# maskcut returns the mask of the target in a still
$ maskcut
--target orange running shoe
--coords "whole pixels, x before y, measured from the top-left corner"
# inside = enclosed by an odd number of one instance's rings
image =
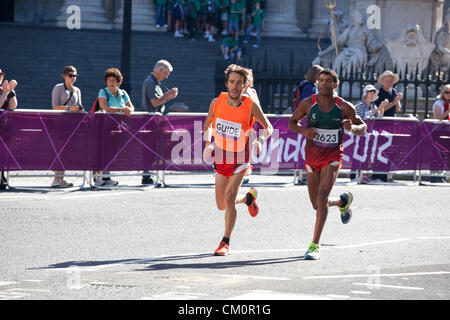
[[[214,255],[217,256],[224,256],[228,255],[230,251],[229,247],[228,243],[227,245],[224,241],[221,241],[218,248],[215,250]]]
[[[246,203],[248,207],[249,212],[252,217],[256,217],[259,211],[259,208],[257,204],[256,205],[257,190],[253,188],[250,188],[248,193],[247,194],[247,201]]]

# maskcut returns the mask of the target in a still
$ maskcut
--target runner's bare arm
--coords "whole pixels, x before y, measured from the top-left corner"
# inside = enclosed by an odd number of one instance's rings
[[[288,125],[291,131],[304,135],[308,140],[314,139],[317,133],[316,128],[306,128],[300,125],[300,121],[309,114],[311,108],[312,102],[312,98],[311,97],[302,100],[297,108],[292,115],[288,122]]]
[[[214,115],[213,108],[216,101],[216,98],[214,98],[211,102],[209,108],[208,114],[204,123],[204,129],[203,127],[204,133],[204,138],[207,144],[211,143],[212,135],[212,130],[211,125],[213,121],[214,117]]]
[[[252,108],[251,117],[254,116],[259,123],[265,128],[259,138],[263,143],[266,140],[271,136],[273,132],[273,128],[270,122],[267,117],[263,112],[261,106],[257,103],[253,103]]]
[[[360,136],[365,135],[367,130],[367,126],[365,122],[356,114],[356,110],[353,104],[347,101],[342,100],[343,116],[344,120],[342,122],[345,130],[350,131],[354,134]]]

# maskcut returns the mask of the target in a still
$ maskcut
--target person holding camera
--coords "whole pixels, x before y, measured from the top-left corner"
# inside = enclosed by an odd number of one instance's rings
[[[52,93],[52,104],[53,110],[58,110],[72,112],[83,112],[84,108],[82,104],[81,92],[79,88],[73,85],[77,81],[78,74],[76,68],[72,66],[65,66],[62,75],[64,82],[58,84],[54,86]],[[63,188],[72,187],[73,183],[69,183],[64,180],[64,171],[55,171],[55,176],[53,181],[50,187],[59,188]]]

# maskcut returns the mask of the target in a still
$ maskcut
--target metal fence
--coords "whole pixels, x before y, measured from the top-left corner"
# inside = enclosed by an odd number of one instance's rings
[[[224,71],[229,64],[234,63],[253,69],[254,86],[258,93],[264,112],[280,114],[292,111],[292,93],[297,84],[302,81],[311,66],[311,62],[300,58],[295,59],[294,51],[291,52],[289,61],[269,61],[266,51],[262,59],[254,60],[251,56],[247,56],[243,61],[230,60],[226,61],[220,60],[216,62],[215,83],[216,95],[225,90],[224,79]],[[401,114],[409,114],[426,119],[432,111],[432,105],[442,86],[450,82],[450,70],[446,74],[440,70],[432,71],[429,66],[422,73],[417,69],[409,70],[407,65],[403,72],[397,72],[397,66],[392,71],[399,74],[400,80],[395,86],[399,91],[403,93]],[[354,71],[352,67],[349,73],[344,71],[339,74],[340,83],[338,94],[345,99],[355,102],[362,99],[363,87],[368,84],[377,84],[378,76],[386,69],[384,65],[380,70],[372,70]]]

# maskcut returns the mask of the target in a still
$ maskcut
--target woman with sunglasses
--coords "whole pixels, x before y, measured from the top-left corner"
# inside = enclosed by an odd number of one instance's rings
[[[54,86],[52,93],[52,105],[54,110],[57,110],[73,112],[83,112],[84,110],[81,97],[81,92],[79,88],[73,85],[76,81],[78,76],[76,68],[72,66],[66,66],[64,68],[62,76],[65,81]],[[55,188],[65,188],[73,186],[73,184],[69,183],[64,180],[64,171],[55,171],[55,176],[51,186]]]
[[[450,120],[450,106],[449,108],[450,100],[450,84],[446,84],[441,90],[440,94],[437,97],[437,99],[433,105],[433,115],[435,119],[442,120]]]

